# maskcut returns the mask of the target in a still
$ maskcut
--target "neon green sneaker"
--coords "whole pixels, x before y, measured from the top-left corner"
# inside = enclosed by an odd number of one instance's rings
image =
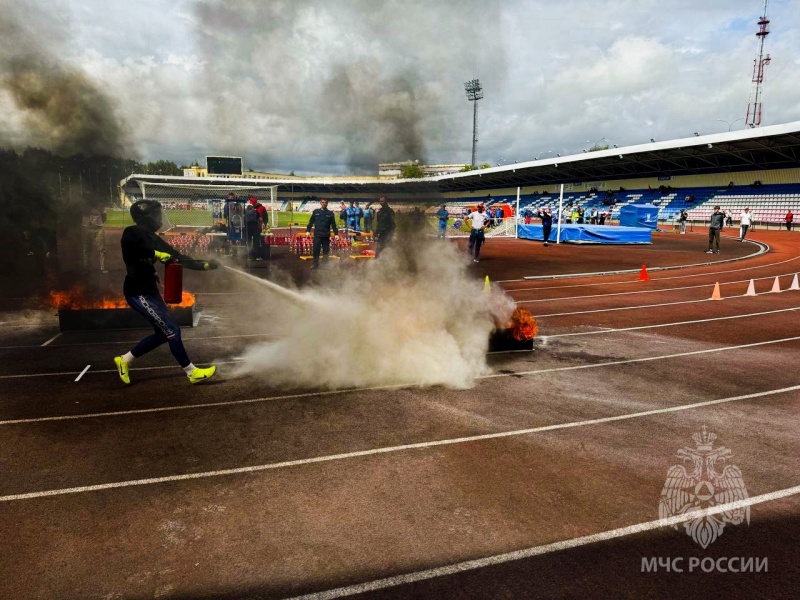
[[[216,366],[213,365],[207,368],[201,368],[195,367],[193,371],[188,376],[191,383],[194,384],[201,382],[210,378],[215,374],[216,370]]]
[[[126,385],[130,385],[129,369],[122,356],[114,357],[114,362],[117,368],[118,373],[120,378]]]

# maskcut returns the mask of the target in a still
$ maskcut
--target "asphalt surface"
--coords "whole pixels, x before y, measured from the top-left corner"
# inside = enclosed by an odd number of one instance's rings
[[[5,296],[0,341],[0,528],[6,548],[0,557],[0,598],[249,598],[324,597],[419,598],[795,598],[800,574],[795,548],[800,540],[800,455],[798,351],[800,347],[800,291],[769,292],[776,276],[785,291],[800,268],[800,236],[793,232],[756,232],[751,237],[769,248],[724,238],[721,255],[705,255],[705,235],[656,234],[653,246],[548,246],[517,240],[488,240],[479,263],[468,267],[477,279],[487,275],[536,316],[540,328],[534,351],[489,355],[492,372],[469,389],[399,387],[341,390],[278,387],[265,378],[234,377],[231,372],[243,350],[274,335],[274,319],[250,317],[248,294],[229,292],[232,273],[187,274],[186,287],[196,293],[201,312],[197,327],[183,329],[187,347],[196,364],[217,363],[220,376],[204,385],[190,386],[164,347],[136,362],[129,388],[121,385],[111,361],[146,334],[142,330],[59,333],[53,310],[39,310],[34,296]],[[704,549],[683,528],[659,527],[659,500],[669,470],[702,427],[718,436],[712,445],[733,451],[725,463],[739,468],[750,501],[749,524],[727,523],[715,541]],[[282,255],[251,268],[258,276],[324,286],[296,256]],[[121,281],[120,264],[112,262],[109,276],[94,275],[111,289]],[[523,277],[595,273],[593,276],[530,280]],[[642,263],[649,267],[651,281],[636,281]],[[709,300],[718,281],[723,300]],[[757,296],[743,296],[752,278]],[[598,274],[627,269],[634,273]]]

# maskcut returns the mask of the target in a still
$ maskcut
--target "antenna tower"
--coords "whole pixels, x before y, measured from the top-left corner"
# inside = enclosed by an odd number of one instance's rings
[[[474,79],[465,83],[464,85],[467,97],[469,101],[473,102],[473,130],[472,153],[471,165],[473,168],[477,166],[477,153],[477,143],[478,139],[477,134],[477,102],[484,97],[481,85],[478,79]]]
[[[753,128],[760,126],[762,118],[762,86],[764,81],[765,69],[771,59],[769,54],[764,55],[764,46],[766,37],[769,33],[768,26],[770,22],[767,18],[767,10],[768,0],[765,0],[764,5],[763,16],[758,20],[759,30],[756,35],[759,40],[759,50],[754,62],[752,82],[753,83],[746,116],[746,126]]]

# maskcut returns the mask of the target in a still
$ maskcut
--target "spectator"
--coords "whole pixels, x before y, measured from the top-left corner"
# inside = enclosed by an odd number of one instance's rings
[[[785,217],[786,228],[788,232],[792,230],[793,220],[793,213],[791,209],[789,209]]]
[[[752,215],[748,206],[740,213],[740,242],[743,242],[745,238],[752,221]]]
[[[327,262],[330,251],[330,238],[331,228],[338,239],[338,230],[334,213],[327,209],[328,204],[328,200],[324,198],[320,200],[320,208],[315,209],[312,213],[307,226],[307,234],[314,227],[314,235],[312,248],[313,258],[313,262],[312,269],[319,269],[319,264],[320,250],[322,250],[323,257]]]
[[[374,209],[370,206],[372,205],[368,203],[364,211],[364,230],[368,232],[372,232],[374,212]]]
[[[251,197],[248,204],[245,209],[245,218],[247,241],[250,251],[251,257],[257,260],[262,260],[262,255],[264,242],[262,234],[266,215],[266,210],[264,206],[259,203],[255,197]]]
[[[355,202],[356,216],[356,231],[362,231],[361,224],[362,218],[363,220],[364,213],[363,209],[360,207],[359,202]]]
[[[710,220],[709,235],[709,247],[706,253],[719,253],[720,237],[721,230],[724,224],[724,215],[720,210],[720,206],[714,206],[714,212],[711,216]]]
[[[182,341],[180,328],[167,311],[166,305],[158,290],[158,278],[154,265],[156,260],[166,263],[177,258],[184,267],[194,270],[215,270],[220,264],[213,260],[207,262],[183,255],[168,244],[156,233],[161,228],[163,219],[161,203],[150,200],[140,200],[132,205],[130,212],[136,224],[128,227],[123,231],[121,242],[122,255],[127,271],[123,287],[123,293],[129,305],[152,325],[156,332],[138,342],[128,353],[114,358],[119,377],[126,385],[130,384],[129,367],[135,358],[139,358],[166,342],[176,360],[193,385],[213,376],[216,370],[214,365],[207,368],[196,367],[189,358]]]
[[[598,218],[598,212],[596,207],[591,208],[590,217],[590,224],[597,224]]]
[[[340,225],[343,227],[347,228],[347,209],[346,205],[343,200],[340,205],[340,213],[339,211]]]
[[[549,208],[544,208],[544,210],[540,209],[537,212],[537,217],[541,219],[542,223],[543,236],[544,246],[547,247],[548,246],[548,242],[552,228],[552,222],[553,218],[551,212]]]
[[[107,215],[104,208],[91,206],[86,208],[81,220],[82,236],[82,251],[83,269],[88,271],[92,262],[91,257],[97,254],[99,257],[99,270],[106,275],[108,271],[105,267],[105,238],[104,225],[107,219]]]
[[[350,206],[346,208],[347,224],[347,229],[357,232],[360,232],[359,221],[359,213],[360,209],[356,206],[354,201],[350,201]]]
[[[604,225],[609,213],[605,210],[600,214],[599,219],[599,225]]]
[[[471,221],[471,229],[468,246],[467,255],[472,255],[474,249],[474,255],[473,262],[479,262],[480,249],[485,239],[485,230],[487,223],[487,215],[485,214],[483,205],[482,204],[477,207],[476,211],[472,212],[467,218]]]
[[[680,231],[681,235],[686,233],[686,229],[688,217],[688,213],[685,209],[681,209],[678,220],[679,221]]]
[[[442,238],[446,238],[446,231],[447,225],[449,218],[449,214],[445,204],[442,204],[436,215],[438,218],[438,237]]]
[[[725,211],[726,219],[726,224],[727,226],[731,226],[733,225],[733,221],[732,214],[733,214],[732,210],[727,210]]]
[[[388,204],[386,197],[379,197],[379,203],[381,207],[376,214],[376,218],[375,237],[377,241],[376,252],[376,259],[380,254],[391,241],[396,227],[394,211]]]

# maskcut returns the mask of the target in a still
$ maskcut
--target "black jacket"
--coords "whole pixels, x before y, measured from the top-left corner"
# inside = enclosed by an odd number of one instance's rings
[[[394,210],[386,204],[377,211],[376,220],[375,232],[378,236],[388,234],[395,230]]]
[[[168,244],[159,236],[146,230],[138,225],[133,225],[126,228],[122,234],[121,243],[122,253],[127,272],[123,287],[124,296],[152,295],[159,296],[158,283],[159,279],[154,265],[156,261],[154,250],[168,253],[187,268],[195,270],[203,270],[205,261],[197,260],[182,254]]]
[[[333,212],[327,209],[317,208],[312,213],[307,228],[307,232],[310,232],[312,227],[314,227],[314,237],[329,237],[332,228],[334,234],[338,234],[338,229],[336,223],[335,216]]]
[[[712,213],[710,220],[710,229],[714,230],[717,229],[722,229],[724,225],[725,215],[721,212],[717,213]]]

